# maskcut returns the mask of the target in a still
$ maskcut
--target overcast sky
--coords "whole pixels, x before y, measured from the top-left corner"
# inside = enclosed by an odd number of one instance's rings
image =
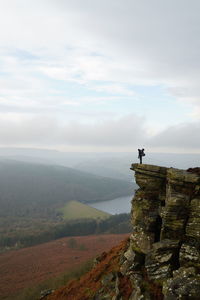
[[[200,152],[200,4],[199,0],[64,0],[0,0],[0,146],[36,147],[72,151],[132,151],[142,146],[149,151],[175,152]]]

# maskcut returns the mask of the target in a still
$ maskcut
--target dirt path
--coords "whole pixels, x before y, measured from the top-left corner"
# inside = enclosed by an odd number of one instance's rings
[[[53,276],[56,276],[73,268],[103,252],[108,250],[113,246],[118,244],[122,240],[126,238],[130,234],[124,234],[116,235],[111,235],[85,236],[72,238],[76,241],[75,249],[71,248],[69,240],[73,237],[63,238],[58,240],[35,246],[5,253],[0,254],[0,299],[16,293],[26,287],[32,286],[45,280]],[[81,245],[82,250],[77,248]]]

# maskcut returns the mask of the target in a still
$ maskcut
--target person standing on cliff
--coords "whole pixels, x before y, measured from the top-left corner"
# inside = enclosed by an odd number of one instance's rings
[[[145,156],[144,149],[138,149],[138,157],[140,160],[140,164],[142,164],[142,157]]]

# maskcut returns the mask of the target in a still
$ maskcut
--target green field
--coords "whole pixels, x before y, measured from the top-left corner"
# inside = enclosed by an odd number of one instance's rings
[[[70,201],[61,209],[60,210],[63,214],[63,219],[69,221],[69,220],[73,220],[85,218],[88,219],[88,218],[93,219],[105,219],[111,215],[107,213],[94,208],[84,204],[77,201]]]

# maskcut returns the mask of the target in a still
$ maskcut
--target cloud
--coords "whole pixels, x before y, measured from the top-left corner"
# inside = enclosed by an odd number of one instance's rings
[[[158,150],[162,152],[167,150],[168,151],[178,150],[188,152],[200,151],[200,142],[199,138],[200,126],[200,122],[190,123],[184,123],[174,126],[172,126],[153,135],[149,134],[150,128],[147,120],[143,117],[132,114],[127,115],[120,118],[115,118],[112,116],[105,116],[104,120],[96,117],[96,121],[92,120],[85,122],[72,119],[66,117],[65,122],[61,122],[59,118],[55,118],[55,116],[39,115],[36,117],[33,115],[20,114],[12,112],[7,115],[0,114],[0,145],[3,146],[7,145],[20,147],[25,146],[39,147],[41,144],[45,147],[54,147],[58,149],[71,150],[77,149],[81,150],[88,149],[98,151],[115,151],[120,149],[120,151],[132,151],[133,148],[143,147],[149,151],[153,151]]]
[[[109,120],[102,122],[83,123],[76,121],[68,121],[63,124],[53,118],[47,118],[46,116],[42,116],[33,118],[28,118],[24,116],[18,118],[11,114],[9,122],[5,119],[1,118],[0,125],[0,137],[1,145],[7,144],[12,145],[27,145],[29,144],[36,145],[41,142],[45,145],[55,145],[59,147],[60,145],[71,146],[93,146],[101,148],[105,146],[111,147],[125,147],[135,145],[144,141],[145,137],[144,119],[135,115],[131,115],[115,120]]]
[[[170,112],[168,123],[162,132],[152,137],[147,133],[159,131],[148,127],[154,120],[150,119],[150,110],[157,110],[159,115],[161,110],[165,110],[165,104],[163,99],[163,107],[153,107],[144,112],[143,103],[149,99],[142,96],[143,91],[135,92],[135,87],[163,86],[168,94],[172,96],[175,104],[177,100],[188,106],[188,118],[199,120],[200,102],[200,88],[199,84],[200,70],[200,21],[199,16],[200,4],[198,0],[187,1],[183,0],[172,1],[146,0],[142,1],[132,0],[99,0],[56,0],[33,1],[27,0],[0,0],[0,94],[1,124],[0,137],[2,143],[36,143],[58,145],[90,145],[116,147],[131,147],[137,144],[147,144],[153,147],[187,147],[200,148],[197,139],[199,123],[185,123],[184,116],[177,111],[177,121],[180,117],[180,125],[170,123]],[[130,116],[124,110],[129,100],[141,102],[141,109],[145,118],[139,117],[134,106],[130,106]],[[100,105],[109,105],[98,111]],[[124,104],[116,108],[119,100]],[[110,122],[106,117],[110,115]],[[172,103],[171,110],[175,109]]]
[[[199,90],[197,83],[199,72],[199,38],[200,24],[198,12],[200,7],[199,1],[173,1],[161,2],[157,0],[147,1],[131,1],[111,0],[108,5],[107,1],[84,1],[84,6],[82,1],[49,1],[37,2],[17,0],[11,8],[8,0],[7,5],[1,1],[0,6],[2,14],[0,19],[2,24],[0,34],[2,43],[15,47],[19,44],[22,48],[20,56],[28,57],[27,52],[31,48],[32,56],[45,58],[46,65],[41,66],[45,74],[61,80],[72,80],[77,73],[79,80],[87,81],[98,80],[107,80],[111,82],[128,82],[134,84],[165,84],[170,87],[178,87],[182,92],[180,98],[184,98],[186,84],[190,90],[190,84],[197,87],[197,94]]]
[[[112,146],[110,147],[120,146],[125,147],[138,144],[144,142],[146,134],[144,124],[144,119],[132,114],[116,120],[108,120],[100,123],[86,124],[81,124],[77,122],[74,122],[65,127],[63,131],[63,135],[62,139],[74,144],[92,145],[99,146]]]
[[[92,85],[90,88],[93,90],[100,92],[106,92],[110,94],[120,95],[129,96],[136,96],[136,93],[132,90],[128,88],[125,86],[118,84],[108,84],[106,85]]]
[[[166,129],[159,134],[153,137],[149,142],[150,146],[163,148],[164,149],[169,148],[169,147],[188,151],[195,150],[200,150],[200,141],[199,137],[200,127],[200,122],[194,122],[196,123],[191,123],[181,124],[174,126],[172,126]]]

